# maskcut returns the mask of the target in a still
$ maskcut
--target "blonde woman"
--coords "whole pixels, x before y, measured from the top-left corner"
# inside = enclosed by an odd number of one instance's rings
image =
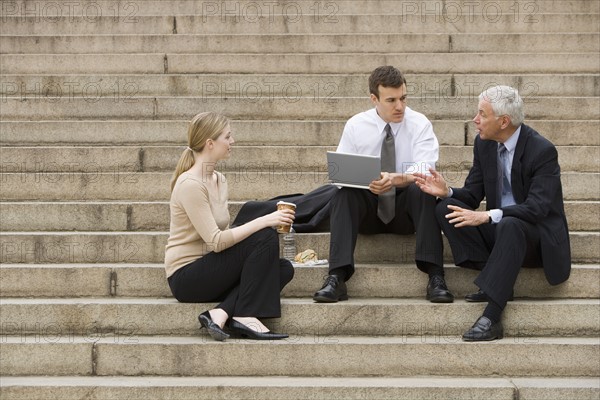
[[[230,219],[228,208],[228,188],[226,178],[214,169],[217,162],[229,158],[234,141],[227,118],[214,112],[197,114],[190,123],[188,130],[188,147],[183,151],[171,182],[170,217],[170,233],[165,254],[166,275],[173,295],[179,302],[220,302],[215,308],[201,313],[198,318],[201,325],[215,340],[222,341],[232,336],[261,340],[283,339],[288,335],[271,332],[258,318],[280,318],[280,290],[292,279],[294,271],[290,262],[279,258],[279,245],[276,231],[271,228],[280,224],[292,224],[295,212],[288,210],[275,211],[234,228],[229,227]]]

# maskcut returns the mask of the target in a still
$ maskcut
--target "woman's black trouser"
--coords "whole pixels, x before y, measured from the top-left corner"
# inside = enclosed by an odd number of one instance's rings
[[[273,318],[280,317],[281,312],[280,301],[280,290],[293,278],[294,270],[290,262],[284,259],[279,260],[279,243],[276,231],[268,227],[255,233],[241,242],[219,253],[212,252],[176,271],[169,279],[169,285],[174,296],[178,301],[186,303],[221,302],[216,308],[221,308],[231,317],[244,317]]]

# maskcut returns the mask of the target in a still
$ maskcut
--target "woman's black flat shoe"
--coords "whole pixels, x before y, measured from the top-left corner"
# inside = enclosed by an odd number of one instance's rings
[[[198,319],[202,327],[206,328],[208,332],[212,338],[218,341],[223,341],[231,336],[223,331],[212,319],[209,312],[205,311],[198,316]]]
[[[259,332],[251,329],[245,325],[233,319],[231,319],[229,323],[229,328],[231,332],[234,336],[244,338],[258,340],[277,340],[284,339],[290,337],[286,334],[282,334],[271,332]]]

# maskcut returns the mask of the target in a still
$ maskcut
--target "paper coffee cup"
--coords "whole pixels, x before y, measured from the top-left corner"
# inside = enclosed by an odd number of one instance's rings
[[[277,204],[277,210],[288,209],[294,210],[295,212],[296,206],[296,205],[292,203],[281,201],[280,200]],[[289,233],[291,228],[291,225],[279,225],[277,228],[277,232],[280,233]]]

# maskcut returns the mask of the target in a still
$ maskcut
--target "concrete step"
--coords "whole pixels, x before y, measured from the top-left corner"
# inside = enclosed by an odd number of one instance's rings
[[[531,126],[557,146],[577,145],[578,144],[590,146],[596,146],[600,145],[600,135],[596,135],[600,130],[600,121],[555,121],[551,120],[541,121],[532,121],[526,120],[525,123]],[[468,143],[472,145],[477,134],[475,125],[471,123],[466,124],[467,134],[465,135]]]
[[[164,73],[167,66],[167,56],[163,54],[129,54],[125,56],[121,54],[98,54],[72,55],[67,57],[63,54],[42,54],[10,55],[2,54],[0,58],[0,69],[5,73],[19,74],[62,73],[96,73],[107,74],[130,73],[134,74],[147,73],[157,74]]]
[[[225,23],[221,15],[215,16],[200,15],[176,17],[177,34],[199,34],[207,32],[223,34],[298,33],[313,33],[317,34],[338,33],[386,33],[390,32],[405,33],[531,33],[542,32],[546,33],[559,32],[598,32],[599,15],[591,13],[573,14],[563,14],[511,15],[507,13],[492,15],[475,15],[471,17],[459,12],[455,2],[453,11],[451,5],[447,6],[448,13],[444,15],[432,16],[405,13],[401,15],[387,14],[387,10],[380,10],[381,15],[371,14],[367,15],[353,14],[327,15],[323,14],[309,18],[297,18],[298,22],[292,22],[289,15],[278,15],[271,18],[240,18],[238,23]],[[409,5],[404,1],[404,7]]]
[[[119,172],[116,164],[114,172],[100,171],[93,165],[88,173],[75,172],[55,173],[46,171],[2,174],[3,191],[0,195],[1,201],[66,201],[79,200],[102,201],[106,200],[167,201],[170,196],[170,180],[173,173],[161,172]],[[229,200],[258,200],[271,198],[285,194],[306,193],[329,182],[324,167],[317,169],[306,169],[299,171],[262,171],[254,172],[242,169],[224,172],[229,184]],[[596,173],[566,172],[561,174],[564,200],[589,200],[596,201],[600,192],[600,175]],[[467,172],[463,170],[454,170],[444,176],[451,186],[462,187]]]
[[[101,53],[241,53],[286,53],[293,48],[299,53],[376,53],[389,51],[391,42],[402,43],[402,52],[429,53],[494,53],[502,46],[510,43],[512,51],[526,53],[534,49],[538,52],[560,52],[567,48],[574,53],[599,52],[600,48],[600,35],[596,33],[494,34],[481,33],[473,34],[387,34],[283,34],[233,35],[229,34],[141,35],[84,35],[28,36],[3,35],[3,52],[19,54],[60,53],[78,54]]]
[[[81,172],[107,172],[111,171],[130,172],[159,172],[174,171],[185,146],[119,146],[69,147],[65,146],[55,147],[37,147],[0,147],[0,156],[2,160],[2,172],[16,173]],[[219,162],[217,169],[221,171],[244,171],[248,172],[261,171],[325,171],[327,166],[326,152],[335,150],[336,146],[241,146],[233,147],[231,160]],[[600,146],[558,146],[558,152],[562,172],[600,172]],[[440,146],[439,159],[436,169],[446,176],[467,171],[472,166],[473,152],[472,146]]]
[[[484,53],[400,53],[340,54],[336,53],[324,54],[210,54],[174,54],[161,52],[160,54],[68,54],[0,54],[0,69],[6,74],[145,74],[172,73],[179,74],[202,73],[255,73],[259,74],[272,73],[296,73],[363,74],[378,65],[398,65],[404,73],[440,73],[440,65],[444,65],[444,71],[460,71],[466,73],[510,74],[541,73],[596,73],[600,67],[600,60],[592,53],[560,52],[544,53],[540,51],[524,54],[512,49],[512,53],[495,53],[504,60],[499,64],[496,58]]]
[[[6,264],[0,266],[0,296],[4,298],[93,297],[172,297],[165,275],[164,264],[38,264],[34,265]],[[367,298],[413,298],[423,299],[428,278],[411,263],[403,264],[357,264],[357,272],[348,283],[349,294],[352,299]],[[541,269],[524,268],[520,274],[515,287],[516,299],[567,299],[571,298],[596,299],[600,296],[600,266],[596,264],[573,264],[569,281],[557,286],[552,286],[547,283]],[[321,286],[322,281],[328,270],[328,265],[310,266],[295,264],[295,277],[286,287],[282,293],[284,297],[310,298]],[[448,263],[445,267],[446,282],[458,301],[466,294],[477,290],[473,282],[478,272],[458,267]],[[319,254],[326,259],[328,254]]]
[[[97,145],[181,145],[186,143],[188,120],[171,120],[153,121],[141,120],[119,121],[92,121],[0,121],[0,138],[4,146],[59,145],[71,146],[76,145],[90,146]],[[233,120],[231,124],[237,145],[306,145],[337,146],[346,120],[306,121],[275,120],[271,121]],[[527,118],[526,123],[531,126],[558,146],[600,146],[600,136],[596,134],[600,129],[600,121],[564,120],[531,120]],[[476,134],[474,124],[459,119],[455,121],[449,120],[433,120],[432,124],[440,145],[471,145]]]
[[[422,15],[418,13],[399,15],[384,14],[380,15],[313,15],[313,18],[281,14],[269,16],[260,16],[255,2],[252,15],[248,13],[237,20],[216,15],[199,15],[121,16],[99,15],[94,17],[81,15],[73,16],[4,16],[0,34],[5,35],[91,35],[100,33],[109,34],[259,34],[263,33],[276,34],[383,33],[391,32],[400,33],[511,33],[598,32],[599,14],[517,14],[515,6],[512,14],[482,15],[462,15],[456,5],[447,7],[448,13],[437,17]]]
[[[486,305],[470,303],[460,300],[451,305],[430,303],[422,297],[418,299],[352,299],[332,306],[324,303],[314,303],[312,299],[282,299],[282,318],[266,322],[271,330],[304,336],[334,335],[339,336],[354,335],[377,336],[437,336],[449,342],[459,341],[462,334],[469,329],[481,314]],[[85,335],[91,332],[112,333],[116,335],[146,336],[151,335],[197,335],[199,328],[198,313],[214,306],[214,303],[202,304],[180,303],[173,299],[124,298],[116,299],[19,299],[3,298],[0,320],[3,335],[32,335],[51,330],[72,335]],[[597,337],[600,331],[600,321],[597,317],[600,310],[599,299],[514,301],[507,306],[503,315],[504,334],[515,338],[557,336]]]
[[[31,4],[24,0],[17,0],[2,4],[1,16],[36,16],[42,19],[51,19],[58,16],[75,17],[83,16],[91,21],[102,15],[114,17],[122,16],[133,23],[138,16],[155,15],[180,15],[197,14],[207,17],[221,17],[224,23],[229,21],[250,22],[257,17],[272,18],[278,15],[286,16],[290,25],[297,23],[302,19],[315,19],[324,23],[334,23],[334,18],[347,14],[378,14],[416,16],[422,17],[424,22],[437,22],[442,20],[469,19],[481,16],[488,18],[490,23],[494,22],[499,16],[510,15],[522,18],[533,23],[539,14],[552,13],[600,13],[600,7],[596,2],[587,0],[537,0],[517,5],[511,0],[484,0],[472,3],[466,1],[446,4],[442,4],[437,0],[428,0],[417,2],[409,2],[402,0],[372,0],[366,1],[344,0],[314,4],[312,0],[300,0],[291,4],[281,3],[263,3],[250,0],[234,1],[208,2],[200,0],[149,0],[137,3],[115,3],[110,0],[84,0],[74,4],[57,3],[51,0],[41,0]]]
[[[168,120],[158,121],[132,120],[123,121],[0,121],[0,136],[4,146],[51,145],[138,145],[143,144],[166,145],[180,145],[187,140],[188,120]],[[232,120],[231,125],[237,145],[284,145],[311,146],[316,145],[337,146],[346,121],[325,120],[313,121],[269,120],[260,121],[246,120]],[[600,121],[554,121],[553,128],[572,137],[574,142],[582,141],[581,145],[600,144],[600,138],[589,133],[600,127]],[[466,123],[462,121],[440,120],[432,120],[432,124],[440,145],[462,145],[466,144],[465,135]]]
[[[23,376],[19,377],[3,377],[3,384],[0,390],[4,400],[20,400],[38,398],[49,400],[78,400],[86,396],[91,400],[152,399],[175,398],[179,400],[260,399],[268,400],[325,399],[344,399],[349,400],[368,399],[391,400],[403,399],[408,400],[465,399],[513,400],[517,395],[520,400],[534,400],[556,398],[575,400],[592,400],[600,396],[600,383],[594,378],[461,378],[444,376],[392,378],[353,377],[349,378],[276,376],[270,377],[166,377],[83,377],[77,376],[51,377]]]
[[[2,231],[135,231],[167,231],[169,227],[169,202],[92,202],[0,202],[0,216]],[[234,218],[244,202],[229,202],[230,216]]]
[[[0,202],[0,217],[3,232],[16,231],[167,231],[169,227],[169,202],[101,202],[91,201],[89,202]],[[569,227],[573,231],[600,231],[600,201],[568,201],[564,204]],[[244,202],[240,201],[231,201],[229,205],[230,214],[233,221]]]
[[[168,236],[167,232],[0,232],[0,262],[7,263],[48,264],[83,263],[164,263],[164,249]],[[355,252],[356,263],[414,263],[415,240],[413,235],[404,235],[380,234],[378,235],[360,235]],[[600,232],[576,232],[570,231],[572,258],[573,263],[597,263],[600,258]],[[298,249],[314,249],[321,258],[327,258],[329,253],[329,233],[296,234],[296,245]],[[450,249],[446,242],[444,255],[447,263],[452,261]]]
[[[108,376],[120,375],[131,376],[149,375],[172,376],[302,376],[350,376],[391,377],[425,375],[445,375],[468,377],[493,375],[531,377],[597,377],[600,346],[596,338],[518,338],[510,337],[490,343],[468,343],[431,336],[411,337],[395,336],[391,337],[295,336],[287,340],[268,342],[241,340],[230,340],[224,343],[214,341],[206,336],[196,337],[155,336],[151,337],[101,337],[94,335],[66,337],[52,333],[50,339],[46,336],[5,336],[2,347],[0,372],[3,376],[46,375],[50,372],[56,376],[89,375]],[[69,363],[63,362],[65,353],[69,355]],[[323,359],[333,361],[324,364]]]
[[[117,119],[189,119],[200,110],[222,112],[227,109],[227,115],[233,119],[297,119],[304,120],[327,119],[343,119],[372,107],[372,103],[367,96],[357,97],[313,97],[298,90],[290,90],[287,96],[260,99],[247,97],[242,93],[233,93],[226,96],[200,97],[148,97],[124,98],[102,97],[101,91],[91,91],[86,97],[78,98],[58,97],[54,98],[32,97],[5,97],[0,113],[3,120],[14,120]],[[600,97],[529,97],[524,99],[526,112],[530,119],[572,119],[574,115],[583,120],[600,120]],[[459,96],[448,98],[426,96],[411,99],[408,104],[413,109],[423,113],[432,119],[470,119],[475,115],[477,108],[477,97],[467,97]]]
[[[291,92],[314,98],[349,97],[360,97],[368,94],[368,75],[296,74],[212,74],[190,75],[175,74],[139,75],[5,75],[0,80],[0,94],[4,97],[39,97],[43,98],[66,97],[85,97],[98,91],[105,97],[131,99],[141,96],[174,96],[225,97],[238,94],[248,99],[267,99],[277,97],[286,97]],[[458,97],[476,97],[483,89],[494,84],[506,84],[518,89],[522,97],[539,96],[578,97],[600,96],[600,76],[592,74],[566,74],[560,77],[548,74],[517,74],[513,75],[467,74],[416,74],[408,76],[407,96],[420,98],[424,96],[454,99]]]

